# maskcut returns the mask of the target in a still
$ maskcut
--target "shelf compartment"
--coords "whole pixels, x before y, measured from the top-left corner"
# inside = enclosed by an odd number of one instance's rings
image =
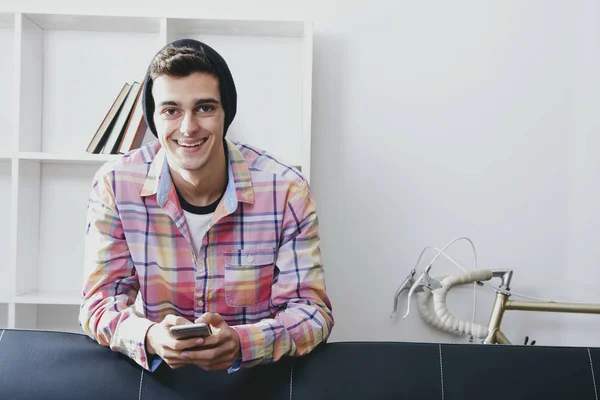
[[[150,61],[158,49],[160,19],[151,18],[24,14],[18,19],[21,55],[21,75],[20,125],[18,151],[66,154],[86,154],[86,149],[124,83],[143,80]]]
[[[26,303],[78,304],[71,293],[79,293],[83,284],[85,227],[87,206],[94,175],[101,165],[85,164],[56,163],[33,160],[18,160],[19,181],[17,194],[19,223],[16,265],[16,288],[17,302]]]
[[[0,110],[3,110],[3,114],[0,120],[0,140],[5,148],[13,148],[15,121],[12,117],[16,114],[15,99],[17,95],[17,88],[14,83],[15,81],[14,56],[15,52],[14,39],[14,15],[10,14],[0,13],[0,54],[3,54],[0,58],[0,93],[3,93],[0,97]],[[5,158],[5,149],[0,154],[0,158]]]
[[[12,170],[11,165],[11,161],[0,160],[0,209],[5,211],[3,216],[0,220],[0,253],[3,257],[0,257],[0,302],[5,301],[10,297],[13,292],[12,289],[14,282],[13,276],[11,272],[12,250],[13,245],[11,231],[12,224],[11,217],[12,212],[11,207],[11,176]]]
[[[39,264],[37,290],[41,292],[54,291],[80,292],[83,284],[84,256],[84,245],[86,222],[86,214],[88,199],[92,188],[93,176],[100,166],[90,165],[78,165],[76,169],[71,165],[66,164],[44,163],[41,167],[40,198],[40,215]]]

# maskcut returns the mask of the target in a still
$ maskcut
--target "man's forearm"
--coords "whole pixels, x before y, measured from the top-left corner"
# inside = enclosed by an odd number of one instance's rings
[[[133,305],[128,307],[124,304],[118,304],[105,298],[102,302],[95,302],[93,297],[84,301],[80,314],[80,323],[85,333],[102,345],[124,354],[131,358],[144,368],[150,369],[145,344],[146,332],[155,323],[138,315],[137,316]]]
[[[237,332],[240,338],[242,361],[242,367],[250,367],[256,365],[280,360],[284,356],[300,356],[311,352],[316,346],[325,341],[329,337],[333,322],[330,311],[326,306],[318,307],[292,303],[288,309],[282,312],[272,319],[267,319],[255,324],[231,326]]]

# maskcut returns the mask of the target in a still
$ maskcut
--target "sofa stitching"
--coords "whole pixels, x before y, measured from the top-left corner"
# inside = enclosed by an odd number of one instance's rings
[[[292,400],[293,392],[293,364],[291,364],[290,373],[289,393],[289,399]]]
[[[0,333],[0,343],[1,341],[6,330],[2,330]]]
[[[598,396],[596,382],[594,373],[594,369],[592,360],[591,353],[589,348],[587,348],[587,350],[589,358],[593,382],[595,395],[595,399],[598,400]]]
[[[444,400],[444,385],[443,370],[443,366],[442,351],[441,344],[438,345],[439,349],[439,355],[440,367],[441,387],[441,399]]]
[[[142,396],[143,378],[144,374],[144,370],[142,370],[141,373],[140,381],[139,385],[139,389],[138,400],[141,400]]]

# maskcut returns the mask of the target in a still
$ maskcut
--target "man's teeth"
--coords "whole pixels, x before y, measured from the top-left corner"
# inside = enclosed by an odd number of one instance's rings
[[[180,145],[186,147],[193,147],[198,146],[204,143],[207,139],[208,138],[206,138],[192,144],[187,144],[179,142],[177,143]]]

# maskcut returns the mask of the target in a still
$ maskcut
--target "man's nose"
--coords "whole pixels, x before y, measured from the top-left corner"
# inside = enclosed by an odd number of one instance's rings
[[[199,126],[192,115],[188,113],[186,113],[184,117],[180,126],[180,132],[187,136],[189,136],[195,133],[199,128]]]

